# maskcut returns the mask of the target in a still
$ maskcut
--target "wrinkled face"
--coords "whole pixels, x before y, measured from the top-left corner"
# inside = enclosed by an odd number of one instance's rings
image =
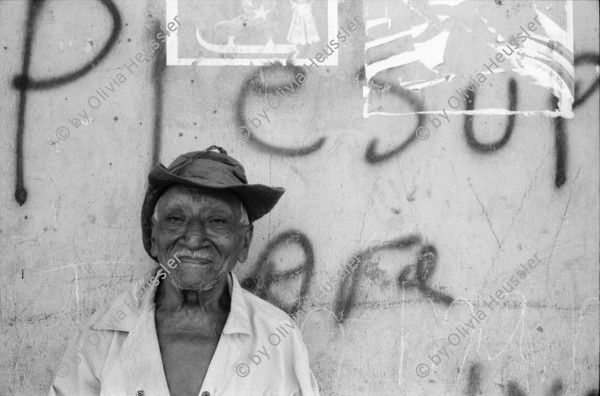
[[[252,236],[252,226],[241,224],[241,201],[233,194],[226,191],[204,190],[202,191],[181,186],[173,186],[166,191],[157,202],[152,231],[152,253],[169,272],[168,276],[175,287],[186,290],[209,290],[225,278],[238,262],[242,262],[246,260]],[[175,257],[179,260],[170,261],[171,265],[166,264]]]

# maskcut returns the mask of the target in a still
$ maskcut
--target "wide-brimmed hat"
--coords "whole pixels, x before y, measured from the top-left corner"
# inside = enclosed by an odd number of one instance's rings
[[[167,167],[159,163],[152,168],[148,176],[148,186],[142,207],[141,216],[142,235],[144,247],[148,254],[157,262],[157,258],[151,254],[151,243],[152,225],[151,220],[157,201],[168,188],[174,185],[181,185],[203,189],[226,190],[235,194],[242,202],[248,214],[249,221],[253,222],[266,214],[273,208],[285,191],[282,187],[270,187],[260,184],[248,184],[244,168],[238,161],[228,155],[225,150],[217,146],[211,146],[205,150],[187,153],[179,156]],[[219,152],[211,151],[214,149]]]

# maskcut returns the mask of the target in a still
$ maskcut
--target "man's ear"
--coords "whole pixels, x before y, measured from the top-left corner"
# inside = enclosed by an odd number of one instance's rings
[[[242,263],[246,261],[248,256],[249,250],[253,235],[253,225],[250,225],[245,231],[243,238],[243,245],[238,256],[238,260],[241,264]]]

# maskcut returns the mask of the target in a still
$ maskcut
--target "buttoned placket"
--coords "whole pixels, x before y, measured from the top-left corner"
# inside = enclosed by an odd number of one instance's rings
[[[154,298],[156,291],[155,286],[143,296],[140,316],[123,344],[120,355],[120,360],[127,382],[127,393],[138,395],[168,395],[169,393],[155,325],[155,309]],[[224,391],[235,373],[235,368],[240,361],[241,351],[245,350],[243,346],[243,338],[248,335],[236,331],[239,327],[237,308],[234,304],[240,302],[233,298],[234,288],[231,274],[228,283],[228,288],[232,298],[232,306],[215,351],[210,363],[198,396],[213,396]],[[227,364],[233,362],[232,366]]]
[[[236,305],[240,303],[239,289],[236,291],[233,286],[235,281],[231,274],[228,280],[228,287],[231,297],[231,308],[216,349],[208,368],[199,396],[213,396],[224,393],[231,382],[231,379],[235,373],[235,369],[241,360],[242,351],[247,350],[244,346],[244,341],[247,334],[240,332],[240,326],[239,307]]]
[[[223,333],[220,338],[217,348],[212,358],[200,391],[199,396],[214,396],[218,394],[223,394],[227,386],[230,382],[235,372],[235,368],[240,361],[241,351],[244,350],[240,336],[244,338],[244,335],[236,334],[227,334]],[[227,363],[232,362],[232,364]]]

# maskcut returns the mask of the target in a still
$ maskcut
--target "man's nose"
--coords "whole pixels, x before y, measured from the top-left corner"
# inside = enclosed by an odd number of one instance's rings
[[[184,235],[184,241],[186,246],[192,250],[197,249],[208,246],[209,242],[206,228],[203,222],[199,220],[190,220],[186,226],[186,229]]]

